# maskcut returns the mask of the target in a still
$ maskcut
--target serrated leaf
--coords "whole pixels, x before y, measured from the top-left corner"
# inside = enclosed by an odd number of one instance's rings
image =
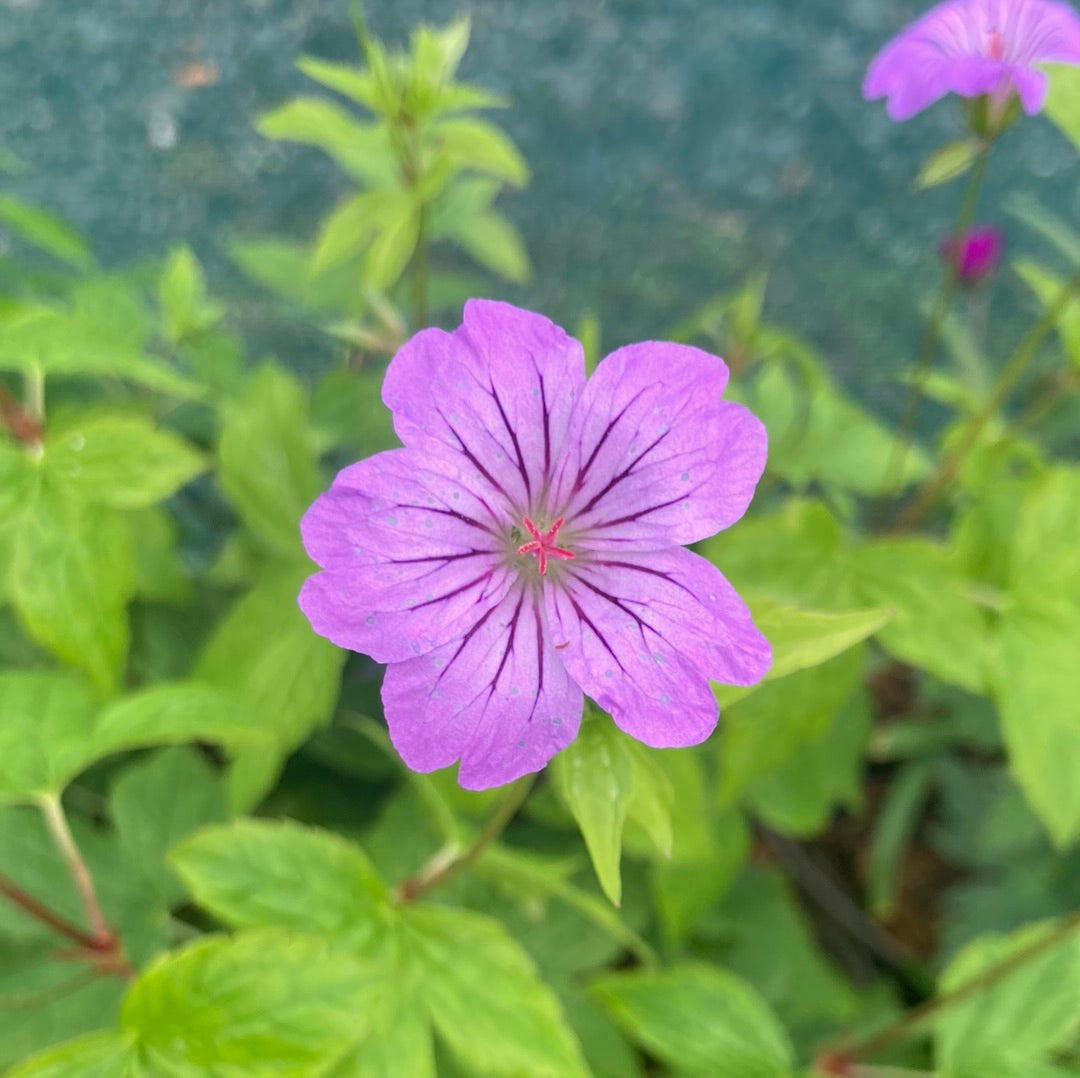
[[[219,483],[253,535],[271,550],[295,560],[302,557],[298,521],[323,486],[307,422],[308,398],[294,377],[278,366],[267,363],[256,372],[244,397],[227,405],[219,446]]]
[[[175,345],[188,336],[204,332],[212,327],[224,315],[224,308],[219,304],[208,301],[205,279],[200,265],[189,247],[182,245],[172,252],[164,267],[158,283],[158,300],[167,339]]]
[[[199,904],[224,921],[238,927],[278,927],[336,938],[348,937],[355,946],[374,931],[388,892],[386,887],[360,848],[331,833],[282,821],[242,820],[230,824],[206,828],[174,847],[169,859]]]
[[[735,975],[716,967],[684,963],[661,972],[646,971],[601,977],[590,987],[628,1035],[664,1062],[682,1072],[721,1078],[780,1078],[792,1072],[792,1050],[782,1026],[756,991]]]
[[[109,799],[110,812],[119,842],[130,859],[132,877],[142,880],[155,891],[161,908],[170,909],[184,898],[187,892],[165,862],[166,851],[178,841],[204,825],[224,821],[227,815],[227,793],[223,774],[192,749],[184,746],[165,749],[126,768],[110,790]],[[168,797],[162,797],[162,791],[169,791]]]
[[[915,189],[921,190],[949,182],[966,173],[972,166],[983,148],[977,140],[967,138],[951,142],[932,153],[922,166],[915,182]]]
[[[623,830],[632,796],[634,774],[632,760],[625,743],[625,736],[605,718],[586,721],[574,742],[554,759],[552,766],[559,793],[577,822],[587,847],[600,884],[610,901],[618,907],[621,900],[621,881],[620,866]]]
[[[512,141],[495,126],[482,120],[457,118],[438,121],[434,128],[438,149],[451,163],[460,168],[470,169],[491,175],[517,186],[522,186],[528,182],[529,176],[528,166]]]
[[[325,99],[299,97],[261,116],[256,126],[263,136],[271,139],[292,141],[322,149],[355,179],[378,186],[391,184],[395,181],[394,158],[385,125],[359,122],[340,107]]]
[[[121,415],[94,415],[67,425],[46,443],[45,465],[83,501],[124,509],[147,508],[168,497],[206,468],[206,461],[190,444],[169,430],[158,428],[140,417]]]
[[[0,195],[0,220],[27,242],[79,270],[88,270],[94,266],[94,257],[85,239],[58,217],[40,208],[8,195]]]
[[[341,669],[347,654],[313,632],[298,607],[296,597],[309,568],[305,565],[273,564],[267,567],[253,589],[236,602],[216,628],[196,666],[197,678],[236,692],[253,715],[257,715],[271,740],[264,748],[252,747],[239,754],[231,780],[231,804],[234,809],[250,808],[270,787],[286,754],[304,739],[316,725],[329,720],[339,692]]]
[[[116,687],[129,642],[126,603],[133,590],[131,540],[127,522],[113,510],[81,504],[66,491],[50,483],[42,483],[35,503],[25,511],[15,532],[10,581],[12,599],[20,621],[29,635],[59,658],[86,671],[104,692]]]
[[[90,1034],[46,1050],[19,1064],[6,1073],[6,1078],[144,1078],[154,1078],[151,1072],[145,1071],[140,1064],[134,1038],[119,1032],[108,1031]]]
[[[498,922],[470,911],[420,906],[401,910],[401,941],[418,967],[420,981],[424,986],[423,1000],[440,1036],[448,1043],[457,1057],[470,1069],[497,1076],[528,1075],[532,1078],[571,1078],[587,1074],[576,1040],[568,1029],[554,994],[539,980],[527,956]]]
[[[877,635],[883,646],[901,660],[930,671],[947,681],[973,692],[982,691],[986,682],[987,632],[985,612],[971,595],[970,586],[961,576],[948,547],[919,537],[873,541],[853,549],[849,557],[852,588],[863,601],[889,607],[895,614]]]
[[[1049,89],[1044,106],[1045,113],[1071,141],[1076,148],[1080,151],[1080,74],[1075,65],[1061,63],[1045,64],[1044,69],[1049,80]]]
[[[167,1073],[196,1074],[226,1073],[232,1078],[313,1078],[327,1069],[354,1042],[363,1026],[369,979],[355,961],[316,940],[266,931],[229,938],[209,937],[159,959],[136,981],[122,1007],[121,1028],[138,1039],[141,1054]]]
[[[230,698],[214,689],[189,683],[160,684],[125,697],[99,711],[90,690],[74,676],[58,672],[11,671],[0,674],[0,801],[21,802],[59,793],[70,780],[94,762],[120,750],[199,739],[226,743],[257,740],[263,735],[252,720],[241,721]]]
[[[1026,1074],[1039,1062],[1049,1063],[1052,1051],[1065,1048],[1080,1027],[1080,937],[1074,932],[1048,947],[990,986],[941,1010],[935,1022],[936,1063],[948,1074],[971,1075],[999,1071]],[[952,960],[941,976],[939,992],[949,993],[1002,962],[1048,938],[1055,931],[1055,922],[1024,926],[1006,936],[982,936],[971,942]]]

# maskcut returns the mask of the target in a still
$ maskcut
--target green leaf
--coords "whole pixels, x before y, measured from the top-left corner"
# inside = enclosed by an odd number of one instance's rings
[[[0,369],[60,376],[83,375],[118,378],[179,397],[196,398],[203,394],[202,388],[178,374],[163,360],[143,354],[140,346],[134,343],[131,332],[93,317],[86,311],[62,311],[35,304],[25,306],[5,317],[0,338]]]
[[[297,68],[311,78],[326,87],[335,91],[372,110],[377,112],[377,102],[371,76],[368,72],[351,65],[329,62],[314,57],[304,56],[297,61]]]
[[[231,938],[209,937],[159,959],[133,986],[121,1011],[121,1028],[138,1039],[140,1052],[156,1069],[169,1074],[227,1074],[232,1078],[315,1078],[350,1047],[363,1027],[368,978],[354,960],[332,951],[324,942],[264,930]]]
[[[349,197],[322,220],[315,240],[311,256],[311,273],[316,276],[339,266],[367,249],[373,236],[381,229],[390,227],[402,213],[414,213],[413,205],[408,193],[392,188],[379,188]]]
[[[633,792],[634,772],[633,759],[626,746],[627,738],[606,717],[592,719],[583,723],[578,736],[565,751],[556,756],[551,766],[560,795],[577,822],[587,847],[600,884],[610,901],[618,907],[621,899],[621,881],[620,866],[623,830]]]
[[[308,398],[294,378],[280,367],[267,363],[257,371],[244,398],[226,405],[219,447],[220,481],[223,489],[253,535],[272,551],[297,559],[303,556],[299,531],[299,520],[323,485],[307,423]]]
[[[951,142],[935,151],[923,164],[915,181],[915,189],[920,190],[950,182],[966,173],[973,165],[983,147],[977,139],[966,138]]]
[[[854,646],[882,629],[893,618],[893,611],[883,606],[837,612],[807,610],[766,600],[751,603],[755,624],[773,646],[773,663],[767,675],[769,679],[781,678],[796,671],[819,665]]]
[[[963,579],[948,548],[923,538],[905,538],[875,541],[855,548],[849,557],[853,589],[863,601],[891,607],[895,615],[877,634],[882,645],[899,659],[928,670],[944,680],[973,692],[983,691],[986,679],[987,633],[985,613],[972,596],[970,584]]]
[[[366,284],[371,288],[387,292],[395,285],[412,257],[419,239],[420,217],[410,198],[402,197],[385,220],[365,256],[363,266],[363,277]]]
[[[23,515],[36,501],[42,473],[39,464],[24,447],[0,442],[0,534],[19,523]]]
[[[380,393],[385,372],[378,369],[353,370],[338,368],[329,371],[317,386],[312,401],[312,421],[322,444],[328,448],[346,446],[359,457],[401,446],[393,429],[392,412],[383,404]]]
[[[158,300],[167,339],[175,345],[187,337],[201,333],[213,327],[224,315],[224,306],[208,301],[205,279],[200,265],[189,247],[182,245],[172,252],[162,272],[158,286]]]
[[[801,743],[797,752],[751,780],[743,791],[742,800],[749,810],[768,827],[790,835],[808,836],[818,833],[827,825],[838,804],[854,811],[860,802],[865,750],[870,735],[872,719],[866,694],[857,692],[837,713],[820,738]]]
[[[1047,64],[1043,66],[1049,80],[1049,90],[1044,107],[1044,112],[1072,142],[1075,147],[1080,151],[1080,72],[1073,64]]]
[[[231,824],[207,828],[188,838],[172,851],[170,861],[198,903],[225,922],[239,927],[280,927],[303,933],[349,938],[355,945],[371,934],[387,900],[386,887],[360,848],[333,834],[283,821],[241,820]]]
[[[1029,1068],[1041,1061],[1049,1064],[1051,1052],[1065,1049],[1080,1028],[1080,936],[1075,931],[1058,942],[1047,946],[1000,980],[940,1011],[935,1021],[936,1063],[947,1074],[966,1075],[1001,1073],[1029,1074]],[[1025,926],[1007,936],[981,936],[968,945],[950,963],[941,976],[939,993],[950,993],[999,964],[1037,945],[1055,932],[1055,922]]]
[[[181,605],[189,602],[191,595],[191,579],[180,559],[178,548],[178,528],[172,516],[162,508],[154,507],[136,511],[128,517],[133,545],[134,588],[136,597],[156,603]],[[140,644],[138,630],[135,634],[136,645]]]
[[[454,221],[447,232],[473,259],[485,268],[506,279],[518,283],[526,283],[531,275],[531,265],[522,237],[515,227],[500,214],[491,211]]]
[[[822,664],[766,683],[751,695],[728,708],[725,714],[718,743],[720,750],[719,794],[725,803],[730,803],[756,778],[782,763],[798,757],[806,745],[821,739],[839,712],[859,687],[863,671],[864,647],[855,646]]]
[[[235,810],[252,806],[275,779],[283,757],[321,723],[329,720],[338,697],[340,672],[347,654],[313,632],[295,601],[301,584],[310,571],[307,566],[270,564],[252,590],[237,601],[217,627],[196,665],[196,677],[238,694],[251,715],[256,715],[271,740],[265,748],[249,748],[239,755],[232,777],[231,804]]]
[[[179,903],[188,893],[165,863],[165,854],[171,846],[203,825],[224,821],[227,814],[227,793],[223,775],[191,748],[175,747],[163,750],[128,767],[113,785],[109,797],[110,812],[120,844],[128,855],[133,876],[155,891],[161,908],[169,909]],[[170,791],[168,797],[161,797],[162,790]]]
[[[753,987],[725,970],[704,965],[682,964],[660,972],[646,971],[600,977],[591,989],[630,1036],[663,1062],[683,1072],[720,1078],[779,1078],[792,1072],[792,1051],[783,1028]]]
[[[356,180],[377,186],[393,184],[395,180],[395,160],[386,127],[381,124],[362,123],[351,116],[343,109],[329,101],[317,98],[298,97],[278,108],[262,115],[257,124],[258,131],[266,138],[296,142],[322,149]]]
[[[905,763],[889,786],[874,827],[867,874],[867,903],[874,916],[886,920],[892,916],[897,895],[900,864],[924,812],[932,789],[933,765],[929,760],[916,759]]]
[[[434,126],[435,137],[440,152],[455,166],[491,175],[517,186],[522,186],[528,182],[529,176],[528,166],[512,141],[495,126],[482,119],[443,119]]]
[[[254,721],[238,722],[234,703],[219,691],[190,683],[160,684],[125,697],[97,712],[92,694],[77,678],[60,672],[0,672],[0,801],[21,802],[59,793],[68,782],[95,761],[121,750],[200,739],[223,742],[258,740],[263,734]]]
[[[140,1078],[150,1074],[141,1067],[133,1038],[125,1034],[110,1031],[91,1034],[44,1051],[18,1065],[7,1073],[6,1078]]]
[[[1032,489],[1021,509],[1008,582],[1009,603],[998,624],[992,679],[1012,772],[1056,843],[1063,846],[1080,835],[1080,785],[1076,782],[1080,761],[1080,727],[1076,722],[1075,657],[1080,651],[1080,547],[1075,539],[1080,532],[1080,468],[1054,470]]]
[[[63,660],[85,670],[103,691],[112,691],[118,683],[129,640],[126,603],[134,587],[130,533],[126,521],[112,509],[83,505],[53,483],[42,483],[36,503],[26,510],[15,535],[11,569],[11,594],[19,619],[29,636]]]
[[[94,415],[67,425],[46,443],[45,465],[83,501],[124,509],[147,508],[168,497],[206,468],[206,460],[188,443],[170,431],[154,427],[149,421],[138,417],[121,415]]]
[[[482,1073],[500,1076],[528,1075],[532,1078],[570,1078],[587,1074],[576,1040],[570,1032],[553,993],[540,982],[527,956],[498,922],[467,910],[412,906],[401,911],[402,946],[407,947],[424,988],[422,997],[438,1032],[465,1066]]]
[[[12,196],[0,195],[0,220],[27,242],[78,270],[90,270],[94,265],[94,257],[85,239],[59,218],[52,214]]]

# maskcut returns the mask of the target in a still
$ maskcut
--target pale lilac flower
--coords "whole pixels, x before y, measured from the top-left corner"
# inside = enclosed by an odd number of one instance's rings
[[[1080,18],[1070,5],[1056,0],[945,0],[909,26],[883,48],[871,63],[863,85],[863,96],[868,99],[887,97],[887,112],[893,120],[905,120],[950,92],[971,98],[988,95],[999,114],[1015,92],[1028,115],[1041,110],[1047,91],[1047,77],[1036,65],[1046,62],[1080,63]]]
[[[344,469],[302,519],[305,548],[322,569],[305,583],[299,601],[317,633],[388,665],[381,695],[392,741],[409,767],[426,772],[461,761],[457,780],[466,788],[487,788],[539,769],[577,736],[586,692],[629,734],[652,747],[682,747],[703,741],[715,727],[718,709],[709,680],[747,685],[765,676],[771,650],[732,587],[709,561],[682,548],[736,522],[746,509],[766,461],[766,430],[743,406],[721,400],[728,373],[723,361],[689,346],[650,342],[627,346],[608,356],[586,383],[582,347],[548,319],[502,303],[470,300],[458,331],[423,330],[398,351],[387,372],[382,394],[405,448],[383,452]]]
[[[1004,246],[1004,237],[1000,230],[992,226],[979,226],[959,235],[947,236],[939,246],[942,260],[951,265],[959,282],[968,287],[974,286],[994,273],[999,265]]]

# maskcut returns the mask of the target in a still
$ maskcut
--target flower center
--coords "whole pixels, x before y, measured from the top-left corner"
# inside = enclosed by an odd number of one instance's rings
[[[564,523],[564,518],[558,518],[546,532],[542,532],[529,517],[525,516],[522,522],[533,539],[518,547],[518,554],[536,554],[538,561],[538,571],[542,576],[546,573],[548,558],[553,557],[563,559],[574,559],[574,553],[555,544],[555,537]]]
[[[1001,61],[1004,56],[1004,40],[1000,31],[996,28],[990,30],[988,34],[987,47],[988,57],[996,61]]]

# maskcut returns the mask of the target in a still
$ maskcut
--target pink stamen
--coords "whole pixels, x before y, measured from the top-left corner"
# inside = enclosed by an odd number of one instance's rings
[[[989,58],[998,61],[1002,60],[1004,55],[1004,40],[1000,31],[996,29],[989,30],[987,47]]]
[[[526,516],[523,521],[525,527],[533,539],[518,548],[518,554],[525,554],[536,553],[538,560],[538,570],[541,575],[545,575],[549,556],[564,559],[572,559],[576,556],[573,552],[555,545],[554,540],[559,530],[564,523],[564,518],[560,518],[555,521],[547,532],[542,533],[530,518]]]

